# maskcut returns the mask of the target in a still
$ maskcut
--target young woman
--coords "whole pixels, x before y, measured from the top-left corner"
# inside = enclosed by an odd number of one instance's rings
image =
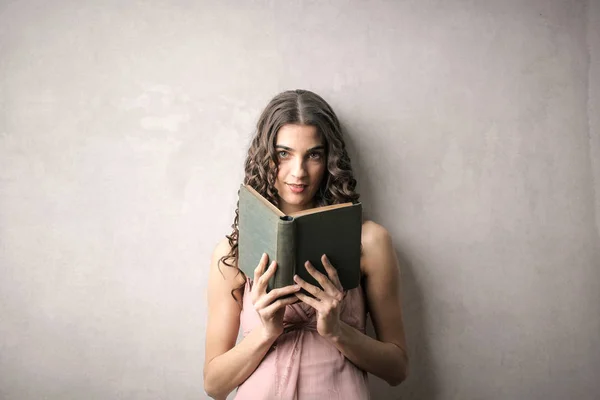
[[[251,277],[247,277],[237,269],[238,209],[231,234],[223,239],[214,250],[209,274],[208,297],[209,312],[206,339],[204,374],[204,387],[207,394],[216,399],[223,399],[237,387],[236,399],[299,399],[368,399],[367,371],[385,380],[391,385],[398,385],[406,378],[408,362],[399,291],[399,267],[391,239],[385,228],[371,221],[364,221],[362,230],[361,283],[358,288],[343,292],[335,270],[324,254],[321,260],[328,274],[321,274],[307,262],[307,269],[323,288],[318,288],[295,276],[296,284],[267,292],[267,282],[277,269],[277,260],[268,260],[265,254]],[[282,93],[273,98],[261,115],[245,164],[245,184],[250,185],[286,214],[314,207],[357,200],[356,184],[337,117],[329,105],[319,96],[309,91],[297,90]],[[376,340],[364,334],[367,311],[371,317],[376,333]],[[240,323],[245,337],[236,344]],[[302,287],[315,297],[300,293]]]

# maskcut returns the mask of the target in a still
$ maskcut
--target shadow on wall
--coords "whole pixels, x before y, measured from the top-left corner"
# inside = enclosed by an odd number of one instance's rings
[[[403,319],[406,333],[409,356],[409,375],[406,381],[397,387],[391,387],[384,380],[369,374],[369,385],[372,399],[433,400],[439,399],[436,371],[428,341],[430,335],[424,315],[425,307],[424,299],[421,288],[414,273],[414,267],[407,256],[403,252],[398,250],[401,246],[395,245],[401,272],[401,284],[403,307]],[[368,159],[370,155],[362,154],[357,150],[353,137],[355,132],[351,132],[342,123],[342,129],[355,176],[359,184],[359,193],[366,210],[365,219],[373,218],[375,222],[382,223],[387,229],[392,230],[378,216],[388,215],[392,210],[382,210],[376,203],[376,191],[374,179],[368,179],[374,175],[361,165],[361,159]],[[367,334],[372,337],[376,337],[370,318],[367,324]]]
[[[429,333],[425,324],[424,315],[424,302],[421,290],[415,278],[412,265],[401,252],[397,251],[401,270],[402,284],[403,317],[407,339],[409,358],[409,376],[399,387],[391,387],[384,381],[372,375],[368,376],[371,395],[373,399],[432,400],[438,399],[437,390],[437,379],[428,341]],[[372,337],[376,337],[370,319],[367,328],[367,333]]]

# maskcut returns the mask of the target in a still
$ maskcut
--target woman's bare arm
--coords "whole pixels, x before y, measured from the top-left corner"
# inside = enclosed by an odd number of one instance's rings
[[[385,380],[391,385],[398,385],[406,378],[408,371],[408,356],[406,350],[406,342],[401,309],[401,300],[399,290],[399,264],[389,234],[384,228],[372,222],[367,222],[363,228],[363,271],[366,277],[366,283],[365,287],[369,309],[377,337],[377,341],[341,321],[341,333],[335,337],[331,338],[332,343],[351,361],[360,368]]]
[[[277,321],[273,322],[274,315],[282,313],[286,305],[296,300],[292,298],[278,300],[277,296],[288,295],[298,290],[289,287],[273,290],[267,295],[264,290],[269,277],[276,270],[273,268],[265,272],[267,257],[262,260],[255,272],[256,288],[253,292],[256,307],[264,323],[251,331],[241,342],[236,345],[239,326],[241,307],[230,293],[245,282],[245,277],[234,268],[221,264],[219,269],[219,261],[222,256],[228,253],[230,248],[227,240],[223,240],[214,251],[210,268],[208,286],[208,322],[207,327],[204,372],[204,390],[210,396],[216,399],[225,399],[229,393],[242,383],[253,373],[281,332],[281,315]]]
[[[229,244],[225,238],[216,248],[213,254],[210,268],[208,286],[208,322],[207,326],[204,371],[204,390],[210,396],[216,399],[225,399],[229,393],[242,383],[256,368],[265,355],[275,339],[263,336],[259,330],[254,330],[236,346],[236,341],[238,334],[241,308],[231,294],[234,289],[244,283],[244,276],[235,269],[221,263],[219,272],[219,259],[229,252]]]

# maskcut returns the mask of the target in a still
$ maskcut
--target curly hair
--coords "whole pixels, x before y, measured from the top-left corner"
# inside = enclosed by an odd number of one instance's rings
[[[314,126],[325,141],[327,167],[314,201],[315,207],[357,201],[360,195],[355,192],[356,183],[338,119],[333,110],[325,100],[311,91],[298,89],[283,92],[275,96],[268,104],[259,118],[254,137],[251,143],[245,163],[245,173],[244,184],[250,186],[276,206],[279,206],[278,193],[275,184],[278,171],[277,154],[275,149],[277,132],[285,125],[292,124]],[[230,267],[237,268],[238,255],[239,217],[239,199],[238,201],[231,235],[226,235],[230,246],[230,252],[219,261]],[[242,289],[243,285],[234,290]]]

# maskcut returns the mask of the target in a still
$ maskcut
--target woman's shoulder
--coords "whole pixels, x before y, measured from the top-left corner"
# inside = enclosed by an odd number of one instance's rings
[[[217,243],[213,250],[212,257],[213,261],[217,260],[220,267],[223,263],[223,259],[229,255],[231,251],[231,246],[229,241],[227,237],[224,237]]]
[[[213,251],[212,258],[212,263],[213,267],[218,269],[219,274],[231,285],[235,288],[237,288],[245,282],[245,276],[237,267],[236,258],[234,257],[229,258],[232,247],[228,238],[224,236],[216,245]]]
[[[377,271],[381,271],[382,266],[385,260],[389,259],[388,255],[394,252],[391,237],[387,229],[381,225],[371,221],[364,221],[362,228],[362,245],[361,268],[364,275],[368,276]]]
[[[220,240],[219,240],[214,249],[213,254],[215,256],[219,256],[221,257],[228,254],[231,250],[231,246],[228,237],[224,237]]]
[[[381,225],[375,222],[370,220],[363,221],[362,230],[362,234],[361,239],[363,247],[371,247],[385,240],[389,240],[390,235],[387,229]]]

